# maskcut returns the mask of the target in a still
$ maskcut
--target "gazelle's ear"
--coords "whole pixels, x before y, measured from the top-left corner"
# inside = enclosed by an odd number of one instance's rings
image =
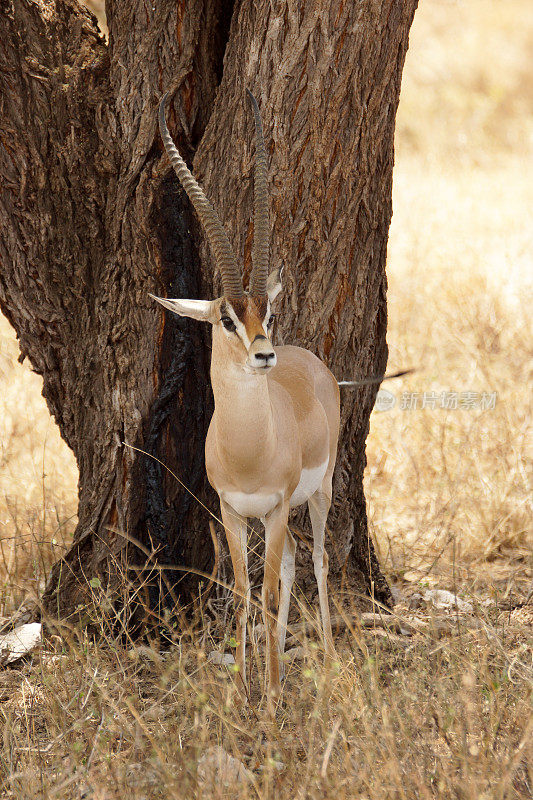
[[[216,318],[216,302],[203,300],[189,299],[165,299],[149,294],[150,297],[158,302],[166,308],[181,316],[192,318],[201,321],[214,322]]]
[[[268,297],[270,302],[272,303],[280,292],[282,288],[281,280],[284,267],[283,265],[271,272],[267,280],[266,288]]]

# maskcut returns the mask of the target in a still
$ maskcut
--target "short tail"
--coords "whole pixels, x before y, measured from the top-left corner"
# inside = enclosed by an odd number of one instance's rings
[[[404,370],[394,373],[371,377],[354,381],[338,381],[338,386],[356,387],[365,385],[380,384],[385,380],[401,377],[416,372],[414,368]]]

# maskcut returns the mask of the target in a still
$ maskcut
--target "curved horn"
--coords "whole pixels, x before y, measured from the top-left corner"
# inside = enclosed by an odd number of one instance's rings
[[[162,139],[167,153],[183,188],[187,194],[195,209],[206,234],[222,278],[223,289],[225,297],[242,297],[244,293],[241,274],[237,264],[235,256],[226,233],[214,209],[183,160],[170,135],[165,118],[165,106],[168,94],[165,94],[159,104],[159,126]]]
[[[267,159],[260,114],[257,102],[253,94],[247,89],[247,94],[252,106],[255,122],[256,144],[254,184],[254,239],[252,257],[253,266],[250,281],[249,291],[252,295],[265,296],[269,261],[269,209],[267,183]]]

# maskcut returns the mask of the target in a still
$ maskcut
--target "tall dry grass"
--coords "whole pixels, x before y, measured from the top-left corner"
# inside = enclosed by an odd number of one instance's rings
[[[390,369],[417,366],[414,376],[383,386],[395,396],[395,408],[372,415],[366,485],[372,530],[385,570],[401,590],[396,613],[401,621],[398,629],[362,630],[355,615],[345,615],[336,634],[340,661],[328,676],[323,673],[320,648],[311,635],[298,634],[276,726],[265,720],[260,704],[261,643],[251,646],[252,706],[239,712],[235,700],[235,673],[208,660],[208,651],[231,651],[230,631],[212,626],[167,633],[173,643],[168,652],[133,646],[126,636],[111,639],[101,587],[94,585],[94,611],[104,639],[97,643],[67,630],[31,661],[0,672],[0,796],[8,798],[182,798],[191,797],[328,798],[368,800],[424,798],[502,800],[531,797],[533,782],[531,763],[531,609],[511,609],[513,598],[526,598],[531,580],[530,402],[532,205],[533,97],[532,73],[533,19],[526,0],[422,1],[413,29],[398,118],[393,217],[388,255]],[[76,506],[76,467],[39,397],[41,380],[16,362],[17,346],[5,322],[0,324],[0,614],[8,614],[28,591],[38,591],[49,564],[71,536]],[[250,771],[234,785],[200,760],[215,745],[239,759]],[[439,611],[421,596],[434,585],[455,589],[472,602],[473,612]],[[478,408],[439,408],[442,392],[458,392],[458,406],[468,400]],[[480,409],[482,392],[496,402]]]
[[[429,612],[416,612],[417,631],[411,637],[384,630],[362,631],[353,618],[349,631],[336,635],[341,660],[330,673],[325,675],[320,650],[310,637],[301,637],[300,654],[287,668],[283,705],[274,724],[268,720],[255,692],[251,706],[240,709],[233,671],[214,665],[206,655],[225,646],[221,636],[179,634],[170,650],[161,653],[157,647],[133,647],[113,639],[94,641],[64,634],[26,665],[0,673],[0,725],[4,726],[0,753],[0,794],[10,800],[82,798],[93,800],[219,798],[375,800],[429,798],[472,800],[526,800],[531,791],[531,669],[527,662],[527,626],[505,614],[479,609],[476,614],[454,620],[443,633],[442,623]],[[233,780],[231,771],[216,769],[216,747],[237,760],[241,775]],[[257,686],[263,658],[252,648],[253,685]],[[102,608],[102,597],[95,591],[95,602]],[[410,612],[403,610],[402,624]]]

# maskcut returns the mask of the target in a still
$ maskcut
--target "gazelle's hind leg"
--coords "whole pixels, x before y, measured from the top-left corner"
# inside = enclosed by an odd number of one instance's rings
[[[323,637],[326,659],[331,660],[336,658],[336,653],[333,641],[327,588],[328,558],[325,548],[325,530],[327,518],[331,502],[331,487],[324,482],[321,487],[309,498],[308,505],[312,527],[314,544],[313,549],[313,560],[318,589]]]
[[[275,713],[276,704],[281,692],[279,669],[280,664],[277,633],[279,606],[279,590],[281,567],[287,530],[289,507],[288,502],[283,502],[272,511],[265,519],[265,560],[262,596],[263,616],[266,634],[266,657],[268,677],[267,694],[268,711],[272,717]]]
[[[285,649],[285,643],[291,594],[295,576],[295,561],[296,543],[290,531],[287,529],[282,558],[280,578],[281,587],[279,609],[277,622],[278,646],[280,657],[282,657]],[[281,661],[280,668],[280,678],[283,679],[285,670],[283,661]]]
[[[234,574],[234,602],[236,622],[236,663],[240,677],[237,681],[241,695],[244,696],[246,692],[246,666],[245,661],[247,630],[247,622],[249,613],[250,591],[248,572],[247,543],[247,519],[235,513],[225,502],[221,501],[221,512],[231,558]]]

